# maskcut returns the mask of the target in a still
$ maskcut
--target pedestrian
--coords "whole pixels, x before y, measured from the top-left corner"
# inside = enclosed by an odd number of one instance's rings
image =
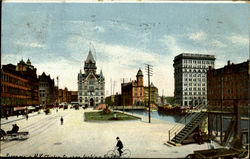
[[[26,114],[26,120],[28,120],[28,114]]]
[[[120,137],[115,138],[117,139],[117,143],[116,146],[120,156],[121,156],[122,152],[123,154],[122,147],[123,149],[123,144],[119,138]]]
[[[60,122],[61,120],[61,125],[63,125],[63,117],[61,117]]]

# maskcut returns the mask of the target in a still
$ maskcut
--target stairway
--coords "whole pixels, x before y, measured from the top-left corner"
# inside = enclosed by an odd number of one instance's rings
[[[180,145],[185,138],[191,133],[193,132],[196,127],[197,129],[197,126],[201,124],[203,120],[207,117],[207,113],[205,112],[199,112],[201,113],[196,113],[192,120],[186,125],[185,126],[172,140],[167,142],[166,144],[168,145],[172,145],[176,146]]]

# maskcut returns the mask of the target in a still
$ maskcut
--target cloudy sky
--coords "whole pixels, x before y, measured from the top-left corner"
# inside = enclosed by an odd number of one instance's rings
[[[77,75],[82,68],[87,56],[89,49],[95,50],[94,56],[96,60],[98,74],[102,68],[106,83],[106,95],[110,95],[110,80],[115,81],[115,92],[120,92],[120,84],[123,77],[126,81],[135,80],[137,71],[140,67],[146,76],[144,63],[153,65],[153,72],[152,81],[158,87],[160,96],[164,88],[164,95],[172,96],[174,93],[174,77],[173,60],[176,55],[183,53],[195,53],[215,55],[216,59],[215,64],[216,68],[223,67],[229,60],[235,63],[239,63],[245,61],[249,58],[249,6],[245,3],[135,3],[19,3],[2,3],[2,64],[16,64],[23,58],[26,62],[29,57],[31,62],[37,69],[38,76],[44,72],[55,78],[59,75],[59,88],[67,87],[71,90],[77,90]],[[147,85],[147,77],[145,76],[143,85]]]

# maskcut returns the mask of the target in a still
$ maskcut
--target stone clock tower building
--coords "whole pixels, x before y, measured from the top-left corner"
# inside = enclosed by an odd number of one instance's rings
[[[80,72],[78,75],[78,102],[80,106],[91,107],[95,107],[99,105],[100,104],[105,103],[105,79],[101,70],[99,74],[96,74],[96,68],[97,70],[96,63],[96,62],[93,57],[91,50],[90,50],[87,58],[84,64],[84,72],[83,74],[81,69]]]

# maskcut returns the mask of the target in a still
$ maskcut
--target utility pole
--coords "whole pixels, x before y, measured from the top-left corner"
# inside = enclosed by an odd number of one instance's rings
[[[110,93],[111,92],[110,96],[112,96],[112,77],[111,79],[111,85],[110,83],[111,87]]]
[[[115,85],[116,81],[114,79],[113,86],[113,93],[115,96]]]
[[[149,119],[149,123],[151,123],[151,118],[150,103],[150,76],[152,76],[153,72],[152,68],[153,69],[152,67],[154,67],[148,64],[145,64],[145,69],[148,76],[148,104],[149,110],[148,108]]]

